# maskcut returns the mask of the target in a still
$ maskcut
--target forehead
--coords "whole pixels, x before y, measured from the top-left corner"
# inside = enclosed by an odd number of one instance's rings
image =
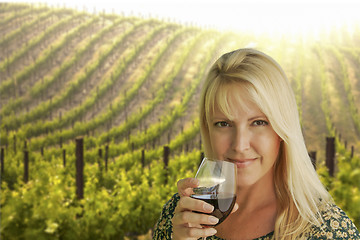
[[[209,112],[212,116],[221,114],[225,115],[228,119],[233,120],[237,119],[241,116],[263,115],[263,113],[255,102],[256,100],[256,96],[254,96],[255,91],[251,91],[251,89],[241,84],[230,84],[220,87],[216,94],[213,104],[212,111]]]

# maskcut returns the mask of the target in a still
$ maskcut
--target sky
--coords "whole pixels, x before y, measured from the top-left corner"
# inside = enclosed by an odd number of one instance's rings
[[[148,17],[150,16],[185,24],[191,24],[197,26],[209,28],[213,28],[223,31],[231,30],[234,31],[251,31],[257,33],[267,32],[274,33],[290,33],[318,31],[320,29],[327,29],[333,26],[337,26],[345,24],[352,25],[360,22],[360,1],[353,0],[267,0],[166,0],[84,0],[27,0],[26,3],[39,2],[46,2],[50,6],[64,6],[74,8],[81,10],[85,8],[90,12],[94,12],[94,8],[98,12],[102,11],[120,13],[127,15],[143,16]],[[25,2],[16,0],[2,1],[5,2]]]

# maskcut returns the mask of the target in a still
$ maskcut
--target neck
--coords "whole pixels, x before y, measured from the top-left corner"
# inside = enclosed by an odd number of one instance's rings
[[[219,231],[216,235],[224,239],[253,239],[267,234],[274,230],[275,226],[277,211],[277,204],[273,176],[271,172],[269,176],[265,176],[254,184],[250,186],[238,186],[237,193],[237,203],[239,208],[233,213],[222,223],[215,228]]]
[[[237,189],[237,198],[236,202],[237,202],[239,206],[238,213],[245,212],[251,212],[259,208],[260,208],[275,204],[276,206],[276,198],[274,182],[272,174],[268,173],[268,174],[254,184],[249,186],[239,186]]]

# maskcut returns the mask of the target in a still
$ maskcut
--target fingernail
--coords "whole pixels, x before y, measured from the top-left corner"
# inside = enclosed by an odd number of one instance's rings
[[[218,223],[219,219],[213,216],[210,216],[208,219],[211,224],[214,224]]]
[[[194,178],[193,179],[192,178],[190,182],[192,183],[190,184],[198,185],[199,181],[199,180]]]
[[[212,228],[210,229],[209,230],[209,235],[215,235],[217,232],[217,230],[213,228]]]
[[[212,205],[208,204],[204,204],[204,207],[203,207],[205,211],[207,211],[211,212],[215,209],[214,208]]]

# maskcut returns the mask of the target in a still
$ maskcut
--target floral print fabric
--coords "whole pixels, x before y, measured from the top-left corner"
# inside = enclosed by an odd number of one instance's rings
[[[325,221],[323,225],[319,227],[314,225],[309,231],[303,234],[309,240],[337,239],[345,239],[349,240],[356,239],[360,239],[360,235],[359,232],[352,221],[349,218],[339,207],[333,204],[328,204],[324,206],[321,212],[324,220]],[[157,223],[155,229],[153,237],[154,240],[166,240],[171,239],[172,231],[172,217],[173,217],[175,208],[180,198],[178,194],[175,194],[165,205],[162,211],[160,218]],[[272,232],[264,236],[254,239],[255,240],[270,240],[273,236],[273,232]],[[205,238],[208,240],[222,240],[221,238],[214,236]]]

